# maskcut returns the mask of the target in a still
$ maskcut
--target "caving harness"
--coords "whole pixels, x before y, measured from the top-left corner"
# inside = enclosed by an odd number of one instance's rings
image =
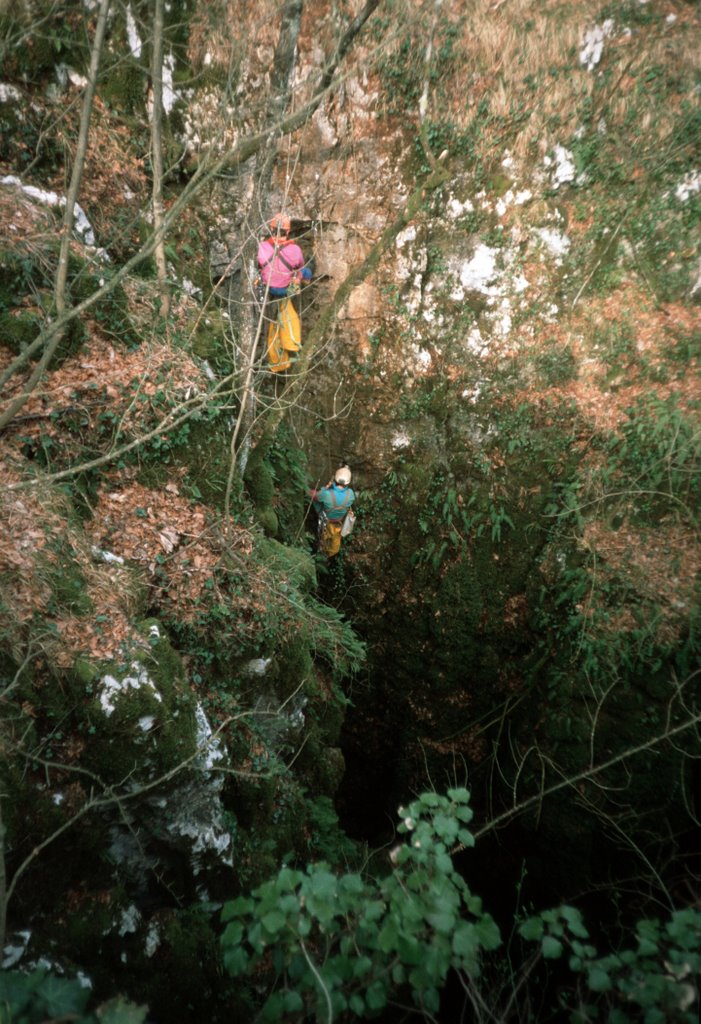
[[[317,537],[319,550],[329,557],[336,555],[340,549],[341,539],[350,535],[355,523],[355,514],[352,510],[351,505],[354,497],[348,487],[343,488],[344,493],[339,502],[334,486],[332,485],[328,490],[333,506],[333,511],[329,513],[325,508],[321,508],[317,511],[318,519],[318,528]]]
[[[284,255],[283,248],[285,244],[293,244],[290,240],[282,241],[271,238],[267,240],[272,247],[272,251],[270,256],[260,267],[261,272],[264,268],[271,267],[277,256],[290,273],[291,277],[290,282],[284,290],[286,294],[290,288],[297,283],[292,280],[292,276],[297,272],[298,268],[292,266]],[[258,290],[258,296],[261,301],[265,296],[266,289],[272,292],[273,297],[279,297],[274,294],[283,291],[282,289],[269,289],[259,273],[257,284]]]
[[[283,289],[274,288],[266,284],[259,273],[257,284],[257,295],[260,302],[265,302],[266,294],[277,301],[277,315],[270,323],[267,335],[267,351],[269,367],[272,373],[286,372],[292,365],[290,354],[299,351],[301,344],[301,326],[299,316],[289,296],[297,292],[299,285],[293,278],[298,269],[293,267],[285,257],[283,247],[290,241],[269,238],[268,241],[272,248],[271,256],[259,266],[261,270],[272,266],[277,256],[290,273],[290,283]]]

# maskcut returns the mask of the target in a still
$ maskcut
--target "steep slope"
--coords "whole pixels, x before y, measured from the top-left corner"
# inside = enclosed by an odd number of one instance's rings
[[[86,968],[101,999],[120,988],[151,1006],[156,1019],[223,1019],[242,994],[223,980],[211,911],[272,875],[282,862],[363,862],[363,844],[392,840],[395,808],[418,792],[469,780],[483,845],[461,865],[509,923],[515,890],[539,906],[636,876],[630,916],[654,902],[693,903],[693,757],[697,755],[699,640],[699,340],[701,336],[698,6],[678,0],[634,0],[585,11],[574,2],[277,4],[175,3],[166,11],[163,138],[151,137],[153,10],[143,2],[110,13],[62,294],[57,297],[66,188],[75,159],[96,11],[59,3],[4,11],[0,92],[0,417],[21,402],[0,433],[0,658],[9,928],[32,932],[18,963],[46,956],[67,970]],[[274,210],[286,209],[315,275],[301,296],[304,370],[274,379],[256,339],[254,248]],[[316,555],[307,490],[344,458],[353,466],[359,526],[331,565]],[[164,152],[167,280],[159,279],[152,201],[153,145]],[[58,348],[38,383],[27,386],[63,301],[69,309]],[[324,72],[339,65],[332,90]]]

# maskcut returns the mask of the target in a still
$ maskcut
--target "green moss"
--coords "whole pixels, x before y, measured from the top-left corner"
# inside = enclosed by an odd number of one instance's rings
[[[277,514],[273,508],[269,507],[258,507],[256,510],[256,515],[259,523],[268,537],[275,537],[278,533],[279,526]]]
[[[145,113],[145,102],[147,79],[146,70],[131,55],[125,55],[111,67],[110,72],[100,85],[100,96],[109,106],[122,113],[130,115]]]
[[[70,547],[63,547],[55,553],[55,560],[46,560],[44,572],[52,593],[48,608],[52,614],[59,614],[64,611],[81,616],[87,615],[92,609],[92,602],[87,592],[86,580]]]
[[[302,775],[310,793],[318,796],[322,795],[332,797],[336,794],[345,772],[345,760],[340,748],[327,746],[324,741],[322,731],[317,725],[312,725],[306,734],[304,747],[298,759],[297,769]]]
[[[100,674],[97,666],[86,659],[79,657],[75,662],[73,668],[78,684],[84,686],[88,686],[95,683]]]
[[[218,310],[208,310],[204,316],[198,316],[196,329],[191,344],[192,352],[200,358],[206,359],[214,369],[226,372],[231,369],[231,346],[227,339],[228,323]]]
[[[272,538],[260,538],[256,544],[256,553],[264,563],[268,571],[278,580],[283,579],[303,593],[310,593],[316,588],[316,568],[313,558],[308,552],[282,544]]]
[[[0,344],[18,354],[37,337],[45,320],[38,310],[50,311],[53,307],[52,281],[50,268],[33,253],[6,249],[0,255]],[[53,366],[59,365],[69,354],[78,349],[85,339],[86,330],[79,320],[74,319],[67,325],[52,361]],[[36,361],[41,355],[41,349],[33,356]]]
[[[577,374],[577,363],[569,343],[564,346],[555,344],[541,351],[536,358],[535,363],[539,377],[540,386],[553,386],[566,383],[576,378]]]
[[[93,695],[86,709],[84,721],[90,741],[85,753],[85,759],[104,782],[120,782],[130,777],[138,781],[166,772],[184,762],[196,750],[195,698],[187,686],[180,658],[162,635],[162,627],[154,620],[146,620],[140,627],[145,639],[145,649],[135,651],[127,663],[108,665],[101,669],[99,681],[87,684]],[[86,668],[81,663],[78,684],[85,689]]]
[[[84,30],[81,10],[70,11],[64,7],[50,8],[42,13],[41,31],[36,31],[36,15],[21,4],[3,4],[3,12],[0,16],[0,62],[5,81],[21,80],[24,85],[37,84],[55,76],[56,64],[62,62],[84,74],[90,57],[86,44],[88,35]]]
[[[0,313],[0,345],[15,354],[21,354],[36,338],[40,330],[40,324],[36,314],[29,311],[18,310],[14,313]]]
[[[132,325],[129,314],[127,297],[122,285],[114,286],[102,299],[91,308],[90,313],[99,323],[107,336],[126,345],[138,345],[141,339]],[[69,261],[69,276],[68,287],[74,303],[78,304],[91,296],[101,287],[108,275],[105,269],[96,274],[94,265],[71,254]]]
[[[33,253],[9,250],[3,252],[0,259],[0,344],[18,354],[36,338],[45,322],[45,317],[39,310],[48,316],[53,309],[53,268],[50,263],[56,259],[58,249],[54,246],[44,250],[41,262]],[[91,309],[91,315],[97,319],[108,336],[127,345],[139,342],[129,319],[126,294],[118,285]],[[93,264],[70,253],[67,288],[69,303],[78,304],[96,292],[104,279],[105,271],[96,274]],[[66,326],[51,365],[58,365],[81,346],[87,337],[87,331],[80,319],[74,318]],[[38,359],[41,354],[39,350],[33,358]]]
[[[497,170],[487,179],[487,188],[497,198],[502,197],[512,187],[513,183],[512,179],[501,170]]]
[[[254,452],[249,460],[244,476],[244,484],[254,506],[256,517],[268,536],[273,537],[278,534],[278,522],[277,515],[273,507],[273,503],[275,492],[273,471],[265,458]]]
[[[263,508],[271,505],[274,497],[274,483],[272,470],[265,460],[253,453],[248,463],[244,477],[246,487],[256,508]]]
[[[282,700],[294,692],[302,684],[314,677],[314,667],[307,643],[303,638],[298,638],[281,650],[276,656],[275,678],[277,683],[276,691]]]

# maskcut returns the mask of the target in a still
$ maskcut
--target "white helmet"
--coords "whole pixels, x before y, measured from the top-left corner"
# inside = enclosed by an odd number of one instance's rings
[[[341,486],[345,487],[349,485],[351,481],[351,471],[347,464],[337,469],[334,478],[335,482]]]

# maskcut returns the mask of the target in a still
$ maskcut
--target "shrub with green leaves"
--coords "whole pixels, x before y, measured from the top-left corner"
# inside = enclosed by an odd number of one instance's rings
[[[11,971],[0,972],[0,1024],[50,1024],[55,1021],[70,1021],[76,1024],[131,1024],[143,1024],[147,1014],[147,1008],[136,1005],[119,996],[98,1007],[95,1014],[86,1012],[92,991],[78,980],[58,976],[40,967],[31,972]]]
[[[397,829],[407,840],[391,852],[391,867],[384,878],[367,879],[356,873],[334,874],[325,862],[310,864],[304,872],[284,866],[275,878],[258,887],[249,897],[241,897],[225,905],[222,916],[227,925],[222,937],[224,964],[230,975],[255,977],[257,992],[264,978],[267,989],[260,1021],[349,1020],[375,1017],[391,1001],[410,999],[419,1010],[430,1013],[438,1011],[441,991],[451,968],[477,976],[483,952],[496,948],[501,940],[497,926],[453,866],[450,850],[475,844],[467,826],[472,817],[467,789],[457,788],[443,796],[429,791],[399,812],[402,820]]]
[[[522,938],[539,942],[543,958],[555,960],[569,953],[569,968],[580,977],[577,995],[577,1009],[570,1010],[569,1021],[573,1024],[605,1020],[612,1024],[631,1024],[640,1020],[646,1024],[694,1024],[698,1020],[699,1002],[698,981],[701,970],[701,912],[692,908],[675,911],[665,924],[655,919],[636,922],[636,946],[601,956],[590,942],[589,934],[577,909],[568,905],[525,920],[519,929]],[[575,999],[568,997],[563,1001],[571,1006]]]

